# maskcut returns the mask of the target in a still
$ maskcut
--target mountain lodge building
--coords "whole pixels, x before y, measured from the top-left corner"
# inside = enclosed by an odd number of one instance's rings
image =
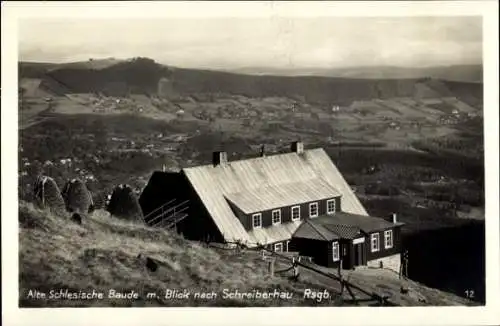
[[[214,152],[212,164],[185,168],[177,172],[167,172],[157,171],[153,173],[139,200],[148,225],[160,227],[174,227],[188,239],[218,242],[239,242],[251,247],[263,245],[275,251],[297,251],[301,254],[313,257],[316,263],[331,267],[341,265],[345,268],[361,265],[380,264],[379,260],[384,260],[384,264],[392,266],[399,265],[400,241],[400,228],[402,224],[396,221],[388,222],[381,218],[370,217],[327,153],[321,148],[305,150],[302,142],[293,142],[289,153],[270,155],[229,162],[225,152]]]

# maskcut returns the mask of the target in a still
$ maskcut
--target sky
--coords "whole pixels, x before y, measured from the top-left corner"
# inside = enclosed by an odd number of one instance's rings
[[[23,61],[54,62],[68,62],[111,57],[122,59],[140,56],[151,58],[161,63],[179,67],[229,69],[250,67],[295,68],[330,68],[364,66],[388,66],[417,67],[462,64],[480,64],[482,60],[482,21],[480,17],[313,17],[292,18],[275,17],[271,18],[231,18],[181,19],[177,18],[159,19],[54,19],[26,18],[19,23],[19,59]]]

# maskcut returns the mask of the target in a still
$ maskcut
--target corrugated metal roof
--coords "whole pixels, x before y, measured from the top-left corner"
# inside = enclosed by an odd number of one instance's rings
[[[317,240],[324,240],[329,241],[334,240],[340,238],[336,234],[327,229],[322,225],[318,223],[314,223],[312,219],[306,219],[297,229],[293,235],[293,237],[298,238],[310,239]]]
[[[214,166],[212,164],[182,169],[197,193],[225,239],[229,241],[239,240],[251,243],[265,238],[274,239],[283,238],[286,233],[292,233],[296,230],[290,231],[270,231],[266,229],[277,228],[289,230],[285,224],[251,231],[247,232],[231,209],[225,197],[230,194],[240,193],[253,189],[276,186],[321,179],[342,195],[342,210],[356,214],[367,215],[365,210],[331,160],[323,149],[315,149],[313,150],[305,150],[303,154],[289,153],[275,155],[230,162],[224,165]]]
[[[236,205],[240,209],[247,214],[283,207],[324,199],[341,196],[339,192],[320,178],[315,178],[310,180],[298,182],[286,183],[278,185],[272,185],[264,187],[249,189],[242,192],[227,194],[225,197]]]

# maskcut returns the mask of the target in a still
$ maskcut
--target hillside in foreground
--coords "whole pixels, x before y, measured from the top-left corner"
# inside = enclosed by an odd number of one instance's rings
[[[32,204],[21,201],[19,207],[19,239],[20,243],[19,262],[19,278],[20,294],[19,303],[21,307],[92,306],[309,306],[317,305],[348,306],[356,304],[367,305],[376,305],[372,300],[355,291],[356,303],[346,291],[339,292],[339,282],[303,269],[298,281],[291,281],[288,273],[280,271],[289,268],[284,261],[277,261],[275,276],[270,276],[267,270],[267,262],[263,260],[260,253],[248,250],[240,251],[218,249],[185,240],[179,236],[163,230],[153,229],[112,218],[105,211],[97,211],[80,224],[35,208]],[[400,289],[402,284],[396,275],[379,269],[361,269],[347,273],[350,282],[370,293],[388,296],[392,303],[403,306],[418,305],[471,305],[472,303],[457,296],[426,287],[413,281],[403,281],[408,293],[401,294]],[[42,292],[49,296],[51,290],[57,293],[67,290],[71,292],[96,290],[105,294],[103,300],[88,300],[38,299],[28,298],[29,290]],[[257,292],[276,291],[291,293],[291,299],[261,299],[243,300],[226,296],[236,292]],[[186,290],[192,293],[188,299],[165,299],[166,289]],[[329,291],[329,300],[304,299],[304,290]],[[111,288],[118,293],[137,292],[139,297],[135,300],[106,298]],[[216,292],[216,296],[211,298],[193,298],[193,292]],[[157,297],[146,298],[146,293],[157,293]]]

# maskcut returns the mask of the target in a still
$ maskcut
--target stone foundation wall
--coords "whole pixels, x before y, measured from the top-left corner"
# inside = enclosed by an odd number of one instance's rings
[[[401,254],[397,254],[372,260],[367,262],[367,266],[370,267],[380,268],[382,262],[383,268],[385,268],[390,269],[398,273],[400,268],[401,262]]]

